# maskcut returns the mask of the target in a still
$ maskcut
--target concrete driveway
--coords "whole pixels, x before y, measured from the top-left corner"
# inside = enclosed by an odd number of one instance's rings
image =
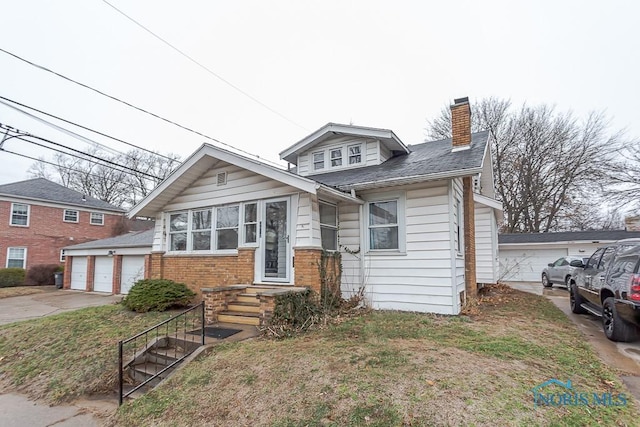
[[[123,296],[94,292],[86,292],[71,290],[63,290],[53,287],[49,288],[45,288],[44,292],[35,294],[0,299],[0,324],[5,324],[30,319],[43,317],[67,311],[88,307],[112,304],[122,300]]]

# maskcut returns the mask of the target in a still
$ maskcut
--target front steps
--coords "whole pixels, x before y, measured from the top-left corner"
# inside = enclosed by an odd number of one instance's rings
[[[259,295],[261,292],[270,291],[276,289],[283,289],[280,287],[256,285],[246,287],[245,292],[235,297],[232,301],[228,301],[226,309],[218,314],[218,321],[221,322],[259,326],[260,324],[260,304]]]

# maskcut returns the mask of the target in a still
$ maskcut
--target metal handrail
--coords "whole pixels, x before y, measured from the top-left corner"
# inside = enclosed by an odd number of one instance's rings
[[[119,405],[122,405],[124,398],[130,395],[178,364],[194,352],[200,346],[205,345],[205,317],[204,302],[201,303],[178,314],[129,338],[119,341],[118,345],[119,349]],[[190,350],[186,351],[183,356],[177,359],[162,370],[154,372],[154,374],[128,392],[124,394],[124,372],[125,368],[123,364],[124,354],[124,345],[136,341],[138,338],[145,337],[144,350],[149,349],[149,334],[155,332],[156,343],[159,338],[159,329],[166,325],[166,333],[165,337],[169,338],[169,324],[174,321],[176,325],[174,337],[178,339],[178,324],[177,319],[184,317],[185,324],[182,333],[184,339],[186,339],[187,330],[187,314],[201,308],[200,319],[200,341],[199,345]],[[136,348],[134,346],[134,359],[135,361]]]

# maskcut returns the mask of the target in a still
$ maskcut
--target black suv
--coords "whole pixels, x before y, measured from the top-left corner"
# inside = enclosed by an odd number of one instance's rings
[[[605,335],[612,341],[631,341],[636,339],[640,320],[640,275],[638,271],[640,262],[640,239],[627,239],[597,249],[589,259],[585,266],[580,260],[570,262],[572,266],[578,267],[570,283],[570,303],[572,312],[580,314],[589,312],[602,318]]]

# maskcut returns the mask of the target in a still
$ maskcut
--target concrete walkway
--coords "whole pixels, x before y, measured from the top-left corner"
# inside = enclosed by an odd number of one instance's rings
[[[82,308],[112,304],[122,300],[122,296],[95,292],[87,292],[71,290],[62,290],[51,287],[42,288],[44,292],[35,294],[5,298],[0,299],[0,325],[30,319],[43,317],[67,311],[76,310]]]
[[[99,426],[99,424],[91,413],[87,413],[86,409],[75,406],[55,406],[51,407],[37,402],[31,401],[27,398],[21,395],[13,394],[0,395],[0,424],[4,427],[46,427],[50,426],[63,427],[90,427]]]

